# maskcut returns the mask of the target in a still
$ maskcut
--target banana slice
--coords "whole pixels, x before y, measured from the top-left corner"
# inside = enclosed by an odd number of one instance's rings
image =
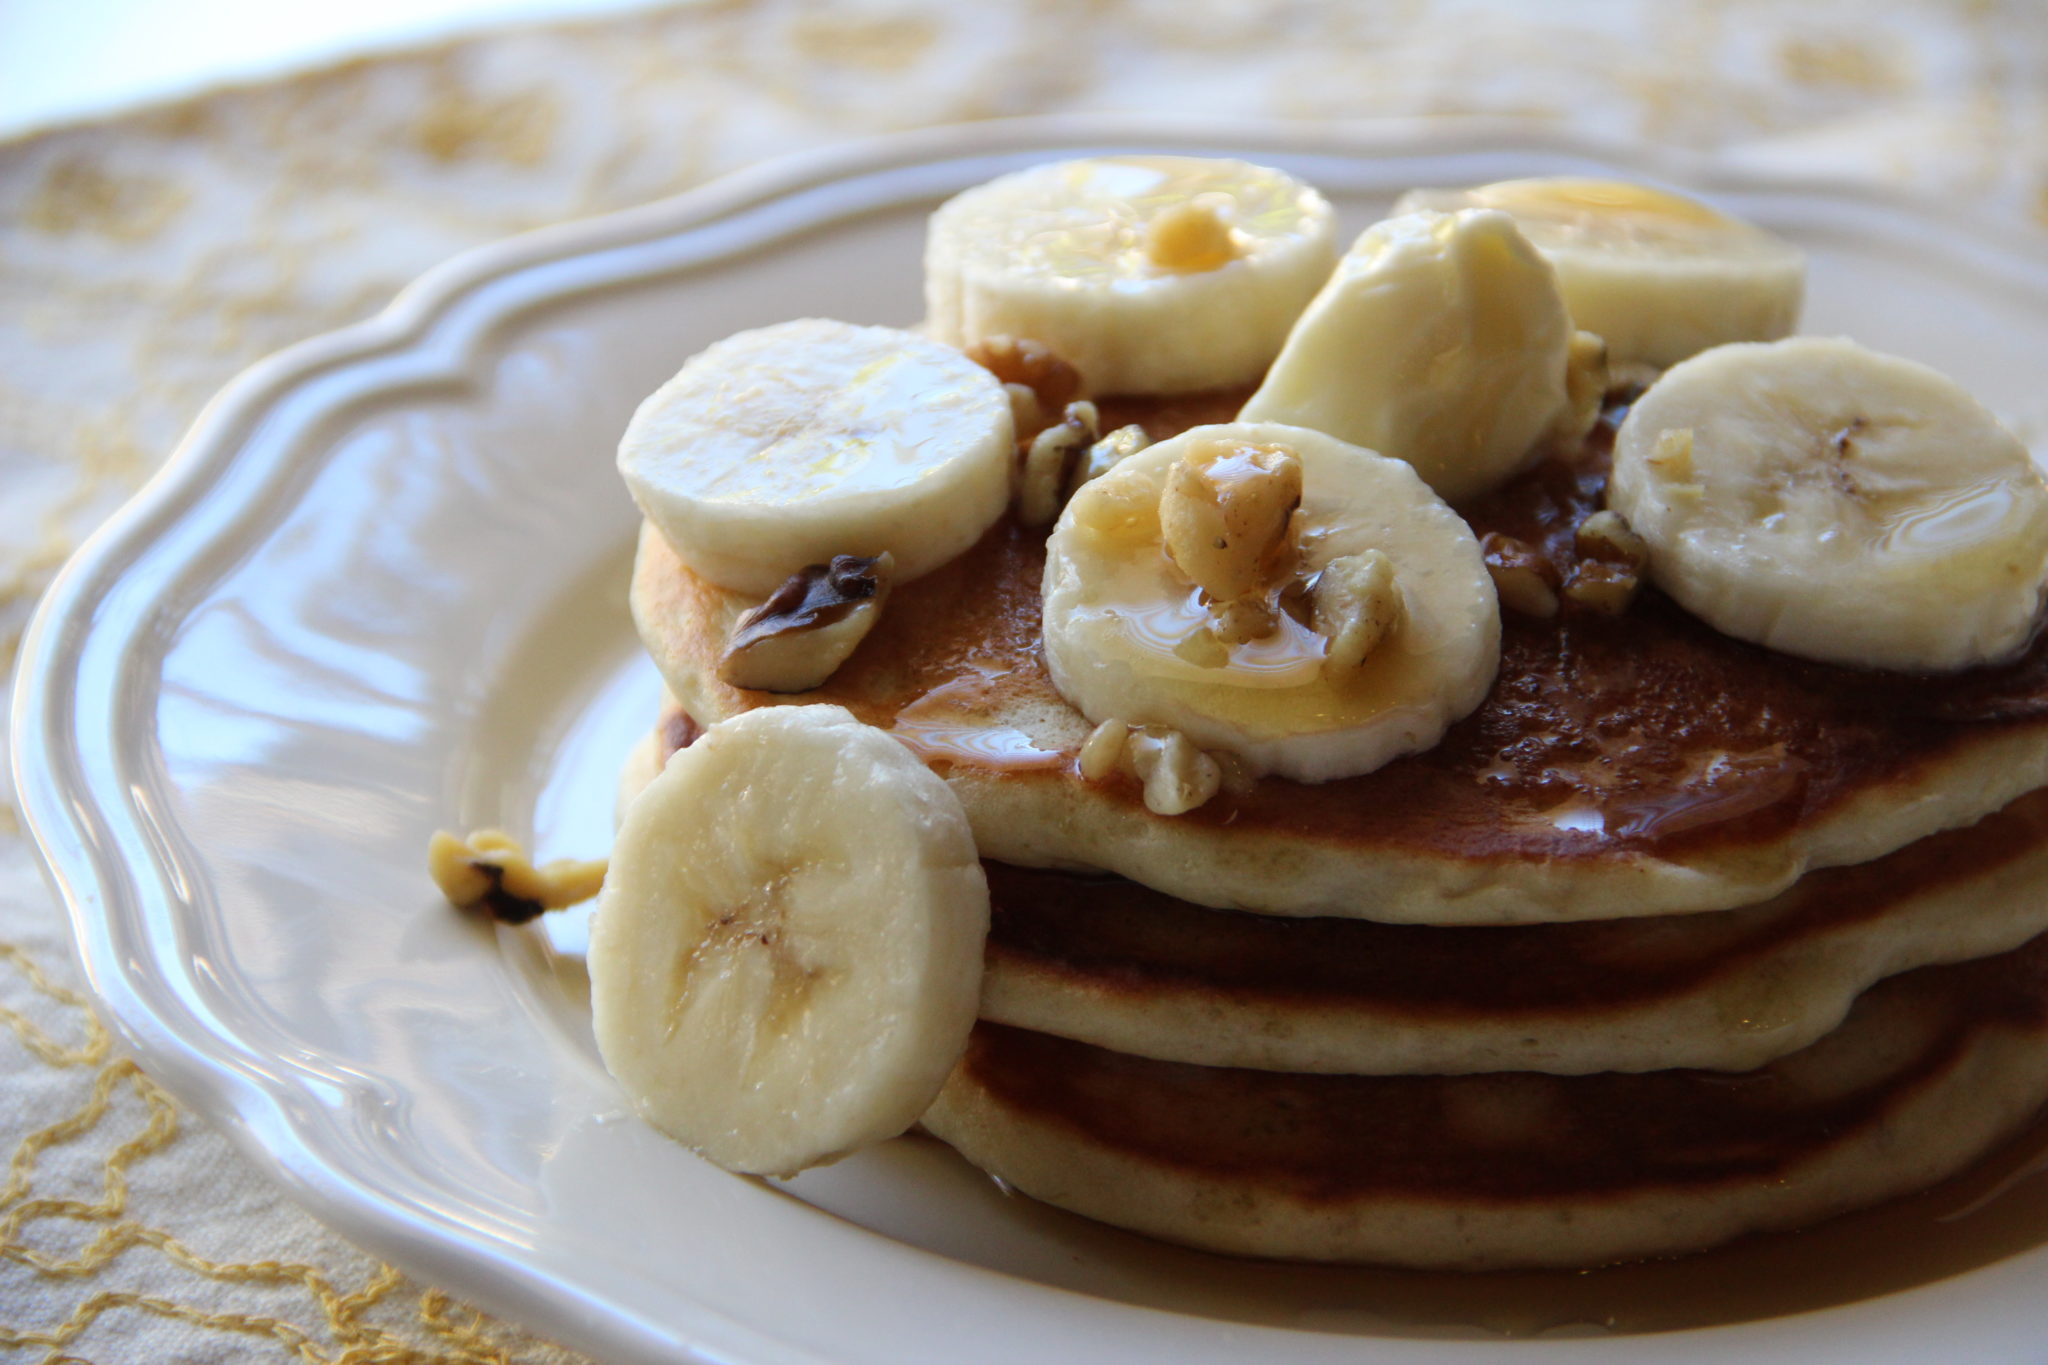
[[[766,597],[799,569],[843,555],[894,555],[899,583],[926,573],[970,547],[1003,511],[1009,496],[1014,436],[1008,396],[993,375],[948,346],[899,330],[808,318],[737,334],[704,350],[639,407],[618,449],[618,466],[639,506],[686,564],[705,579],[734,591]]]
[[[1502,213],[1467,211],[1456,214],[1416,213],[1384,221],[1362,234],[1298,322],[1262,385],[1240,412],[1241,420],[1306,426],[1410,463],[1441,496],[1456,502],[1486,491],[1527,466],[1540,452],[1540,441],[1569,417],[1568,367],[1572,329],[1551,269]]]
[[[1684,196],[1628,182],[1562,177],[1512,180],[1465,190],[1413,190],[1397,201],[1396,212],[1482,208],[1506,211],[1555,267],[1564,299],[1576,326],[1605,339],[1613,362],[1667,367],[1701,350],[1727,342],[1780,339],[1795,330],[1803,301],[1805,265],[1798,248],[1768,232]]]
[[[925,260],[928,325],[933,336],[963,347],[999,335],[1040,341],[1079,370],[1097,393],[1170,393],[1253,383],[1278,351],[1292,322],[1327,275],[1335,255],[1332,209],[1319,193],[1285,173],[1235,160],[1128,155],[1048,164],[997,179],[952,198],[930,220]]]
[[[731,1171],[787,1175],[900,1133],[920,1116],[959,1057],[976,1014],[988,908],[987,889],[964,812],[950,789],[897,742],[835,706],[760,708],[716,725],[676,756],[629,806],[593,924],[588,958],[596,1037],[606,1065],[647,1120]]]
[[[1499,658],[1499,617],[1496,597],[1472,532],[1409,467],[1312,430],[1268,422],[1199,427],[1128,457],[1075,494],[1048,541],[1043,630],[1046,659],[1056,688],[1091,721],[1165,725],[1202,747],[1238,753],[1253,769],[1312,783],[1362,773],[1435,743],[1449,724],[1478,706],[1491,684]],[[1300,504],[1292,519],[1299,563],[1279,580],[1268,636],[1219,646],[1218,612],[1170,552],[1161,505],[1180,468],[1203,463],[1236,447],[1273,466],[1282,452],[1299,463]],[[1399,606],[1382,614],[1392,625],[1353,666],[1332,667],[1330,640],[1315,630],[1316,592],[1289,609],[1291,589],[1350,556],[1355,566],[1376,565],[1383,556]],[[1327,577],[1379,580],[1379,569]]]
[[[1632,407],[1617,435],[1608,501],[1648,543],[1652,578],[1679,603],[1726,634],[1813,660],[1898,670],[1943,671],[2005,660],[2026,646],[2038,622],[2048,565],[2048,485],[2022,445],[1960,387],[1928,367],[1834,338],[1720,346],[1673,367]]]

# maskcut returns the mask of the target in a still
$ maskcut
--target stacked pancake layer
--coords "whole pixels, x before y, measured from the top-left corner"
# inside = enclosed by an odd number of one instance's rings
[[[1003,521],[954,563],[899,589],[879,626],[829,682],[796,700],[834,702],[903,739],[962,797],[989,871],[994,911],[980,1027],[924,1126],[994,1174],[1051,1203],[1171,1240],[1237,1253],[1436,1267],[1576,1266],[1697,1249],[1749,1231],[1798,1226],[1941,1180],[2012,1134],[2048,1095],[2048,806],[2048,703],[2048,648],[2038,643],[2014,664],[1936,679],[1870,674],[1799,661],[1719,636],[1652,593],[1619,617],[1508,618],[1495,690],[1437,746],[1368,775],[1311,787],[1270,778],[1179,817],[1152,815],[1130,778],[1082,779],[1076,757],[1089,728],[1048,682],[1037,642],[1042,536]],[[682,711],[702,725],[782,699],[720,683],[716,662],[734,619],[753,603],[698,579],[647,533],[633,583],[635,618]],[[1466,513],[1476,529],[1516,535],[1569,568],[1572,529],[1599,500],[1606,471],[1598,443],[1579,462],[1545,464]],[[1155,438],[1231,412],[1242,394],[1104,405],[1104,426],[1141,420]]]

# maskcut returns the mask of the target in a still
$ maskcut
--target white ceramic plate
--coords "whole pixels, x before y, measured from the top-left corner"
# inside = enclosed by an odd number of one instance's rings
[[[1229,151],[1287,165],[1326,189],[1355,230],[1405,186],[1612,169],[1687,183],[1805,243],[1814,257],[1809,331],[1841,331],[1951,370],[2007,413],[2034,420],[2048,341],[2048,264],[1982,228],[1846,192],[1737,180],[1687,165],[1443,126],[1366,130],[1037,122],[928,134],[775,165],[641,211],[528,236],[451,262],[367,324],[295,348],[247,374],[211,407],[169,468],[68,566],[29,632],[14,723],[23,804],[73,918],[92,983],[148,1068],[365,1247],[609,1361],[1227,1362],[1807,1359],[1819,1361],[2038,1360],[2048,1337],[2047,1252],[2031,1252],[1917,1291],[1746,1325],[1622,1339],[1490,1341],[1458,1328],[1391,1327],[1346,1281],[1173,1253],[1004,1196],[933,1143],[908,1139],[781,1187],[722,1174],[623,1115],[589,1039],[572,918],[542,933],[485,928],[439,904],[422,868],[433,827],[499,824],[534,835],[546,856],[604,852],[617,759],[651,720],[657,684],[635,649],[622,599],[634,514],[611,468],[611,449],[635,402],[699,347],[738,328],[809,314],[900,324],[918,315],[922,216],[943,195],[1011,168],[1088,149]]]

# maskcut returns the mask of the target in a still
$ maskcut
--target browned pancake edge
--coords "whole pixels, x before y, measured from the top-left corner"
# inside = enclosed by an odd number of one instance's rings
[[[2021,1125],[2048,1096],[2048,940],[2037,939],[2010,954],[1899,975],[1866,993],[1843,1026],[1813,1046],[1745,1075],[1679,1070],[1633,1075],[1311,1076],[1155,1062],[1004,1026],[983,1024],[925,1125],[973,1161],[1030,1195],[1113,1224],[1205,1248],[1242,1254],[1463,1269],[1583,1265],[1696,1250],[1750,1231],[1795,1227],[1922,1187],[1960,1169]]]

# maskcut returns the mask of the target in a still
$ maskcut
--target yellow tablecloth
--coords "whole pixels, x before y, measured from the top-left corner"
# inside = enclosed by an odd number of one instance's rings
[[[213,390],[267,351],[372,313],[412,276],[458,250],[525,228],[641,202],[778,153],[888,129],[1028,113],[1119,110],[1318,119],[1489,114],[1583,134],[1677,145],[1747,164],[1904,186],[1997,217],[2048,225],[2048,12],[2032,0],[1614,0],[1536,5],[1513,0],[1251,3],[1234,0],[1077,0],[961,5],[934,0],[712,0],[583,26],[515,31],[238,90],[0,146],[0,661],[8,662],[38,590],[75,542],[157,465]],[[195,1362],[288,1359],[359,1362],[569,1361],[577,1358],[510,1325],[485,1321],[357,1252],[308,1218],[113,1048],[78,990],[68,937],[8,805],[0,803],[0,1021],[0,1149],[14,1152],[0,1187],[0,1359]]]

